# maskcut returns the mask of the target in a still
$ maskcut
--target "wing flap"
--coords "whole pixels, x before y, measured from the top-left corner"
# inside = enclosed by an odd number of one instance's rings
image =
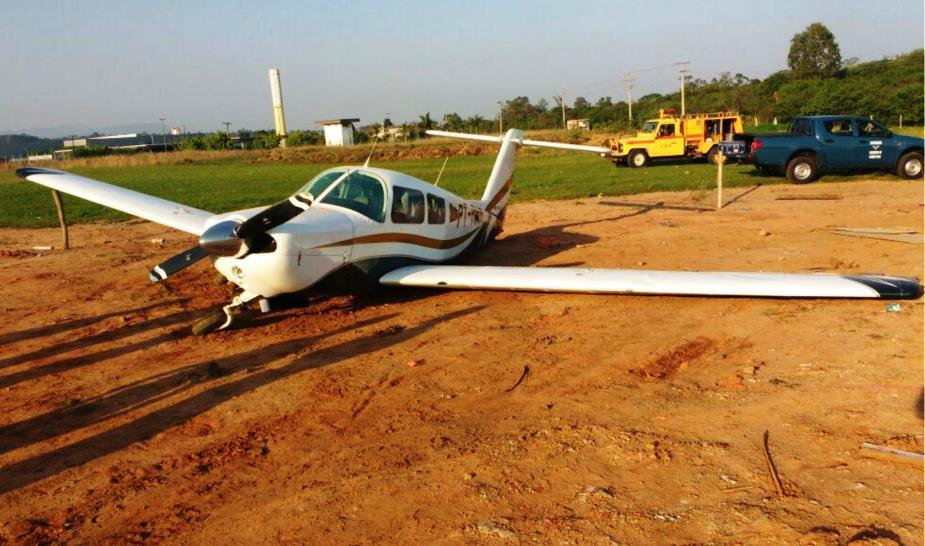
[[[850,277],[828,274],[800,274],[764,273],[660,271],[578,268],[420,265],[399,268],[383,276],[380,281],[384,285],[464,289],[619,294],[643,294],[801,298],[870,298],[905,299],[920,297],[922,289],[917,279],[871,275]]]
[[[30,181],[116,210],[176,229],[197,235],[203,231],[206,220],[211,217],[212,213],[117,186],[55,169],[29,167],[18,169],[15,174]]]

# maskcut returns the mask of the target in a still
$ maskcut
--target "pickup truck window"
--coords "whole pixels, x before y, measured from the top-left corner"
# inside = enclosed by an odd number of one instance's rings
[[[852,136],[853,134],[852,124],[850,119],[840,119],[836,120],[829,120],[822,123],[826,131],[831,134],[837,136]]]
[[[886,137],[888,133],[887,129],[879,123],[872,120],[858,120],[858,131],[860,136]]]
[[[813,131],[812,122],[808,119],[802,118],[804,119],[797,119],[792,125],[791,132],[800,135],[806,135],[811,136],[814,134]]]
[[[641,132],[645,133],[649,133],[654,132],[658,124],[658,121],[646,121],[641,128]]]
[[[658,135],[659,137],[672,136],[675,134],[675,124],[664,124],[659,127]]]

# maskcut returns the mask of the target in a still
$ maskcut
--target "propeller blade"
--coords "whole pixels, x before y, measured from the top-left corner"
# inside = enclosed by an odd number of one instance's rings
[[[196,245],[162,262],[153,268],[149,273],[149,277],[152,282],[159,282],[208,256],[208,252],[198,245]]]
[[[299,193],[273,205],[249,218],[240,225],[235,232],[237,236],[243,239],[248,239],[256,235],[264,233],[287,222],[308,209],[312,202],[311,196]]]

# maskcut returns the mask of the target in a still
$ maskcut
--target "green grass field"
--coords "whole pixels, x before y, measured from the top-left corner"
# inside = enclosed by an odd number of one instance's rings
[[[334,165],[321,163],[249,162],[232,158],[177,165],[114,167],[74,167],[72,172],[217,213],[273,203],[289,195],[317,173]],[[706,191],[715,188],[716,166],[686,161],[660,162],[643,169],[617,168],[604,159],[587,154],[529,149],[520,153],[513,191],[513,201],[544,199],[575,199],[599,195],[624,195],[655,191]],[[48,189],[15,177],[13,170],[2,169],[0,173],[0,227],[40,227],[57,225],[57,217]],[[449,160],[440,185],[464,197],[479,197],[493,165],[494,156],[454,157]],[[64,196],[69,223],[125,220],[126,215],[68,196]],[[428,181],[435,179],[443,162],[442,158],[403,161],[373,162],[373,166],[404,172]],[[725,166],[725,187],[786,183],[782,177],[761,177],[750,166]],[[860,178],[828,175],[821,182]],[[885,174],[876,173],[860,177],[893,177]]]

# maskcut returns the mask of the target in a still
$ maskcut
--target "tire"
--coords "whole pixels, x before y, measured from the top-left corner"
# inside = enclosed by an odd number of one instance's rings
[[[915,179],[923,177],[923,154],[920,152],[910,152],[903,155],[899,160],[897,164],[896,174],[900,177],[906,179]]]
[[[641,150],[633,150],[628,154],[627,159],[627,165],[634,168],[640,168],[648,165],[649,159],[645,151]]]
[[[788,163],[786,169],[786,176],[788,180],[795,184],[806,184],[815,181],[818,177],[818,166],[814,157],[807,154],[802,154],[791,159]]]
[[[709,163],[713,165],[717,165],[719,156],[719,150],[718,146],[714,146],[707,152],[707,159]]]
[[[214,331],[226,322],[226,316],[222,308],[218,308],[210,311],[195,322],[192,327],[192,333],[195,335],[205,335]]]

